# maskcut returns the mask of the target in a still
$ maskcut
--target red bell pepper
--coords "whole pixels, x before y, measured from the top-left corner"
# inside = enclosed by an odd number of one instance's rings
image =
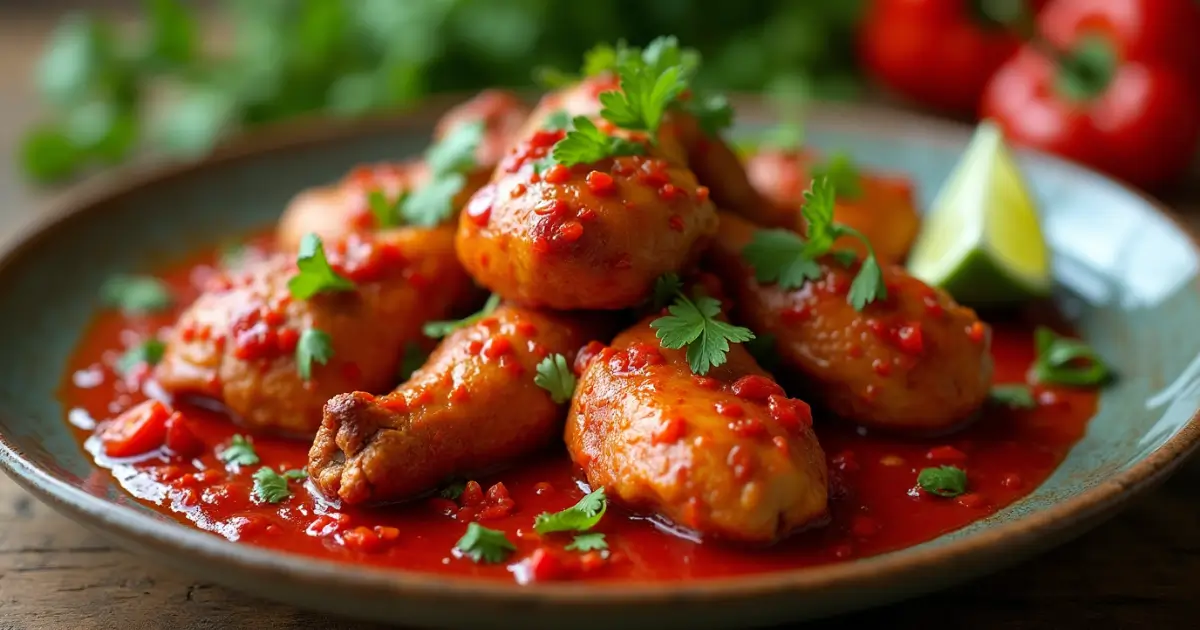
[[[987,82],[997,68],[1017,51],[1021,43],[1011,22],[1027,20],[1046,0],[1013,0],[1007,5],[981,0],[872,0],[859,29],[859,54],[865,71],[889,88],[920,103],[949,112],[971,114],[977,111],[980,96]],[[993,7],[1008,6],[1011,12],[1008,16],[995,15]]]
[[[1200,140],[1200,7],[1193,0],[1053,0],[1039,15],[1037,25],[1041,35],[1003,65],[986,87],[979,115],[994,120],[1013,143],[1036,147],[1090,165],[1133,184],[1150,188],[1175,179],[1188,167]]]

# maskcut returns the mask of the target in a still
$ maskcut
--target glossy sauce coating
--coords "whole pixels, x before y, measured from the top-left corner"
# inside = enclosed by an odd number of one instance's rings
[[[321,421],[321,409],[331,396],[348,391],[385,391],[394,384],[398,363],[407,342],[423,343],[422,326],[426,320],[449,317],[477,293],[454,257],[452,227],[432,229],[405,228],[374,234],[353,235],[325,246],[332,268],[358,285],[354,292],[320,293],[305,300],[293,299],[286,284],[296,273],[295,255],[279,254],[248,262],[242,270],[210,273],[203,293],[180,317],[165,339],[167,351],[153,374],[167,392],[218,400],[249,427],[311,436]],[[312,328],[330,336],[334,356],[325,364],[312,362],[312,380],[304,381],[297,370],[296,349],[302,335]]]
[[[855,198],[838,195],[834,211],[834,221],[858,230],[872,243],[878,260],[897,264],[905,259],[919,231],[920,222],[911,185],[906,179],[862,171],[859,180],[863,195]],[[761,225],[773,225],[792,228],[803,234],[808,230],[800,212],[804,193],[811,181],[810,169],[819,158],[808,151],[765,149],[750,155],[745,162],[749,179],[773,209],[770,213],[775,220],[755,220]],[[865,254],[865,248],[859,240],[852,237],[843,237],[836,242],[836,246]]]
[[[590,361],[579,383],[568,420],[565,440],[573,460],[582,468],[592,488],[604,487],[611,498],[636,511],[657,514],[701,537],[765,544],[826,518],[827,483],[825,457],[812,429],[812,416],[808,404],[789,398],[740,344],[732,346],[725,363],[702,377],[692,374],[683,350],[660,349],[649,317],[624,332]]]
[[[889,296],[857,312],[846,298],[857,269],[848,269],[830,259],[821,262],[824,277],[787,291],[774,284],[760,284],[742,254],[757,228],[736,216],[722,213],[719,237],[706,256],[709,270],[722,278],[724,288],[736,304],[734,319],[760,334],[771,334],[783,368],[795,371],[798,383],[820,404],[839,416],[864,425],[911,433],[933,433],[948,430],[970,419],[986,401],[991,383],[990,327],[979,320],[974,311],[956,304],[945,292],[929,287],[897,266],[883,266],[883,277]]]
[[[536,173],[533,163],[546,155],[565,132],[540,129],[518,142],[497,168],[493,180],[474,195],[460,215],[457,248],[461,263],[478,282],[511,302],[527,306],[560,310],[619,309],[635,306],[648,297],[656,278],[665,273],[678,271],[696,262],[716,229],[716,212],[705,188],[699,185],[692,173],[654,146],[647,146],[646,155],[607,158],[595,163],[568,167],[556,164]]]
[[[572,506],[585,492],[580,472],[562,450],[525,458],[519,465],[476,479],[478,490],[453,501],[437,496],[385,509],[335,506],[300,482],[290,482],[291,497],[273,505],[253,499],[251,477],[261,465],[284,471],[304,466],[310,442],[251,433],[261,463],[246,467],[225,466],[216,456],[236,434],[249,434],[220,413],[180,404],[174,405],[201,448],[187,458],[156,451],[137,459],[111,459],[102,454],[93,427],[162,392],[143,370],[122,376],[112,367],[127,346],[172,324],[183,308],[132,318],[115,311],[100,312],[66,369],[60,397],[76,436],[99,465],[89,482],[101,489],[111,473],[133,497],[185,524],[243,544],[350,563],[506,582],[550,579],[673,582],[762,573],[856,559],[915,545],[987,516],[1029,493],[1054,470],[1083,432],[1096,407],[1095,392],[1034,388],[1039,407],[1028,411],[988,407],[979,421],[958,434],[937,440],[912,441],[861,430],[818,416],[814,425],[829,462],[830,523],[764,549],[698,543],[614,505],[596,528],[610,544],[609,557],[564,550],[572,538],[562,535],[537,536],[531,527],[534,516]],[[993,335],[997,383],[1022,382],[1033,359],[1032,321],[1000,321]],[[476,564],[451,552],[471,519],[505,533],[518,549],[502,564]],[[914,489],[919,469],[944,463],[962,466],[969,474],[969,494],[953,499],[937,498]],[[185,305],[197,298],[216,257],[210,252],[162,271],[178,304]],[[557,571],[533,571],[557,564]]]
[[[306,233],[315,233],[324,239],[339,239],[350,233],[378,228],[377,222],[369,207],[368,196],[372,191],[381,191],[388,200],[396,200],[403,192],[415,190],[431,181],[431,171],[421,159],[360,165],[354,168],[339,182],[302,191],[295,196],[280,218],[277,230],[279,248],[286,251],[296,249]],[[475,151],[476,167],[466,174],[466,182],[451,204],[459,209],[478,188],[487,182],[495,165],[505,152],[528,115],[529,107],[514,94],[500,90],[485,90],[473,98],[453,108],[441,117],[435,127],[434,142],[444,139],[465,124],[484,122],[483,135]]]
[[[394,392],[378,398],[362,391],[336,395],[325,406],[323,422],[309,454],[308,473],[324,494],[350,504],[408,499],[431,490],[454,477],[488,471],[545,447],[560,432],[567,403],[554,403],[548,391],[534,383],[538,364],[549,355],[562,354],[570,365],[580,347],[603,336],[604,327],[595,317],[558,315],[501,305],[494,313],[452,333],[440,344],[425,364]]]

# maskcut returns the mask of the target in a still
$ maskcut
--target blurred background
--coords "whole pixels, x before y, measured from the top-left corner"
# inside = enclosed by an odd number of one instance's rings
[[[1017,0],[679,0],[579,2],[560,0],[0,0],[0,140],[13,163],[0,182],[20,187],[58,185],[123,162],[147,150],[186,156],[200,156],[234,133],[303,115],[351,117],[401,110],[431,93],[470,90],[492,85],[535,88],[539,67],[576,72],[581,54],[596,43],[623,39],[638,46],[661,34],[673,34],[702,53],[705,61],[698,83],[726,90],[786,93],[800,99],[881,101],[969,121],[978,117],[987,83],[1025,42],[1045,44],[1034,19],[1049,3],[1102,13],[1106,4],[1121,5],[1128,21],[1144,15],[1176,27],[1141,35],[1179,60],[1182,78],[1200,85],[1200,50],[1192,23],[1163,6],[1197,8],[1197,1]],[[1120,65],[1111,52],[1148,49],[1114,29],[1108,47],[1063,45],[1059,62],[1077,81],[1064,85],[1100,101]],[[1186,162],[1194,159],[1199,100],[1172,100],[1160,94],[1126,94],[1138,111],[1153,118],[1180,117]],[[1121,167],[1088,155],[1083,140],[1068,138],[1044,146],[1121,175]],[[1127,179],[1147,186],[1180,179],[1172,163]],[[1026,104],[992,103],[1018,118]],[[1087,108],[1087,98],[1070,102],[1070,107]],[[1136,147],[1124,152],[1139,162]]]

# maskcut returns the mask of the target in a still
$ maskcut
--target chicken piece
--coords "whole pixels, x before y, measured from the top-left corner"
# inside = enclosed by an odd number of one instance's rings
[[[827,515],[827,470],[825,456],[812,429],[809,405],[788,397],[739,344],[731,346],[727,362],[702,377],[692,374],[683,350],[661,349],[648,318],[617,336],[611,347],[598,352],[582,373],[568,417],[565,439],[573,460],[582,467],[592,488],[604,488],[609,497],[634,510],[655,513],[704,537],[755,543],[768,543],[804,527],[822,523]]]
[[[461,262],[476,281],[512,302],[531,307],[563,310],[620,309],[636,305],[650,295],[656,277],[693,265],[717,228],[715,208],[691,172],[664,153],[660,145],[646,145],[646,155],[621,156],[569,167],[557,163],[537,173],[534,166],[566,133],[561,130],[539,129],[517,144],[498,167],[492,181],[478,191],[460,215],[457,249]]]
[[[452,316],[479,293],[457,262],[453,250],[453,227],[446,226],[434,229],[410,228],[350,236],[328,247],[326,254],[333,269],[356,284],[354,291],[319,293],[307,299],[294,299],[287,286],[296,272],[295,255],[278,255],[250,263],[242,272],[217,278],[181,317],[166,340],[165,354],[154,374],[164,389],[179,396],[218,400],[239,420],[252,428],[311,437],[320,423],[324,404],[331,396],[353,390],[384,392],[395,384],[398,365],[407,342],[423,343],[422,325],[428,320]],[[325,363],[311,362],[311,380],[306,382],[300,375],[296,356],[298,344],[307,348],[314,338],[302,341],[310,329],[328,334],[332,355]]]
[[[757,228],[735,215],[722,213],[720,234],[706,256],[707,269],[721,277],[725,293],[733,297],[735,320],[760,334],[771,334],[785,374],[794,371],[811,399],[844,418],[868,426],[918,434],[942,433],[969,419],[984,402],[989,392],[992,364],[989,350],[991,331],[971,309],[959,305],[943,291],[928,286],[898,266],[883,264],[882,273],[889,296],[857,312],[848,302],[847,293],[856,272],[830,259],[819,261],[823,276],[794,290],[785,290],[774,284],[760,284],[742,254]]]
[[[324,419],[309,454],[308,473],[323,493],[349,504],[402,500],[420,495],[453,476],[486,472],[546,446],[561,432],[567,402],[555,403],[549,391],[534,383],[538,365],[545,357],[560,353],[570,367],[578,350],[602,332],[604,327],[593,316],[551,314],[504,305],[483,318],[450,334],[411,378],[391,394],[377,398],[361,391],[334,396],[325,407]]]
[[[904,178],[863,172],[859,174],[863,196],[852,199],[838,194],[834,212],[834,221],[858,230],[871,242],[880,263],[899,263],[905,259],[919,231],[920,221],[911,184]],[[807,228],[800,212],[804,192],[811,182],[810,169],[817,161],[811,153],[803,151],[763,150],[747,159],[747,168],[751,182],[773,207],[772,214],[780,219],[772,225],[792,228],[803,234]],[[842,237],[835,246],[865,254],[865,246],[854,237]],[[757,220],[762,225],[771,224]]]
[[[433,174],[422,159],[414,159],[400,162],[364,165],[357,167],[338,183],[308,189],[298,194],[284,211],[276,231],[279,247],[285,251],[295,251],[306,234],[314,233],[326,240],[333,240],[354,232],[375,229],[376,220],[369,207],[368,195],[377,189],[389,200],[398,198],[403,192],[416,190],[430,181]],[[529,107],[514,94],[498,90],[485,90],[472,99],[448,111],[437,123],[434,134],[434,142],[443,140],[465,125],[482,121],[484,125],[483,135],[475,150],[476,166],[466,173],[466,183],[453,199],[452,206],[459,209],[478,188],[487,182],[496,164],[506,151],[529,114]]]

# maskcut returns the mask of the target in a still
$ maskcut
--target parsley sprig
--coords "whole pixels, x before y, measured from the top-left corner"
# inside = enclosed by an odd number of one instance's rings
[[[295,359],[298,373],[303,381],[308,381],[312,380],[312,366],[314,362],[325,366],[334,354],[331,335],[316,328],[308,328],[301,333],[295,349]]]
[[[485,123],[481,120],[460,125],[440,141],[434,144],[425,152],[424,159],[432,177],[428,182],[414,190],[403,190],[392,200],[381,190],[371,190],[367,196],[367,205],[375,220],[377,226],[383,228],[405,225],[424,227],[435,227],[454,215],[454,198],[466,185],[466,174],[478,166],[475,153],[485,133]]]
[[[549,392],[552,400],[555,404],[563,404],[572,398],[576,384],[576,378],[565,357],[561,354],[556,353],[545,358],[537,365],[534,381],[536,385]]]
[[[595,551],[606,551],[609,547],[605,539],[605,534],[598,532],[589,532],[574,536],[573,542],[564,547],[565,550],[572,551],[586,552]]]
[[[286,471],[281,474],[265,465],[253,474],[253,493],[257,501],[276,504],[290,497],[292,493],[288,485],[289,480],[297,480],[304,479],[307,475],[304,470],[295,469]]]
[[[426,323],[423,328],[424,335],[431,338],[441,338],[446,336],[458,329],[469,325],[489,315],[497,309],[502,298],[497,294],[491,294],[481,310],[460,320],[434,321]]]
[[[829,253],[845,265],[856,258],[851,252],[831,250],[834,243],[839,237],[848,236],[856,238],[865,245],[867,252],[851,285],[847,300],[858,312],[874,301],[887,298],[887,290],[872,245],[862,233],[855,229],[833,221],[836,190],[828,177],[814,180],[804,197],[802,212],[808,227],[807,239],[787,230],[779,229],[758,230],[751,242],[742,250],[743,257],[755,270],[756,279],[761,283],[775,282],[783,289],[797,289],[807,281],[819,279],[823,272],[816,260]]]
[[[747,328],[734,325],[720,319],[721,305],[720,301],[705,294],[697,288],[690,297],[681,289],[676,289],[673,304],[667,307],[668,315],[653,320],[650,325],[654,329],[662,347],[670,349],[687,348],[686,355],[690,368],[695,374],[704,375],[712,368],[725,364],[730,343],[742,343],[756,338],[754,333]]]
[[[965,471],[954,466],[941,466],[922,469],[918,475],[917,483],[924,491],[938,496],[950,498],[958,496],[966,492],[967,486],[967,476]]]
[[[326,257],[322,241],[315,233],[308,233],[302,239],[297,257],[298,273],[288,280],[288,288],[293,298],[304,300],[322,292],[352,291],[356,289],[356,285],[333,270]]]
[[[166,347],[165,343],[155,338],[147,338],[129,349],[116,361],[116,368],[121,374],[126,374],[142,363],[153,367],[164,357]]]
[[[603,517],[607,509],[607,499],[603,488],[599,488],[583,497],[573,506],[552,514],[544,512],[535,517],[534,528],[539,535],[566,531],[585,532],[593,528]]]
[[[516,548],[514,544],[508,540],[503,532],[486,528],[476,522],[470,522],[464,535],[454,546],[462,555],[477,563],[499,563],[504,561]]]
[[[814,165],[811,169],[811,174],[814,179],[828,178],[840,197],[851,200],[860,199],[864,195],[861,172],[851,157],[846,152],[836,152],[823,162]]]
[[[232,438],[230,444],[225,448],[217,453],[217,457],[226,464],[230,464],[238,466],[249,466],[259,463],[260,459],[254,448],[251,438],[236,433]]]
[[[585,116],[577,116],[571,122],[571,128],[563,139],[555,144],[552,151],[553,161],[566,166],[593,163],[609,157],[628,155],[639,155],[645,153],[645,147],[640,143],[607,135],[599,130],[593,122]]]
[[[1075,387],[1097,387],[1105,384],[1112,379],[1113,373],[1096,352],[1081,340],[1061,336],[1046,327],[1038,327],[1035,332],[1035,345],[1037,352],[1037,357],[1031,369],[1031,376],[1035,382]]]
[[[1022,384],[993,385],[989,394],[989,401],[995,404],[1017,409],[1032,409],[1036,407],[1037,403],[1029,386]]]

